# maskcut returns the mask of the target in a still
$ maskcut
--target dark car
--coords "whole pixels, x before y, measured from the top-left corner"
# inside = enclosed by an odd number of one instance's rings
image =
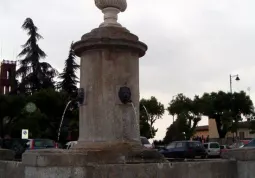
[[[27,149],[41,149],[54,148],[58,148],[58,144],[54,141],[49,139],[29,139],[27,143]]]
[[[231,149],[240,148],[241,148],[245,145],[249,143],[251,140],[240,140],[238,141],[237,141],[230,146]]]
[[[197,156],[204,158],[206,157],[206,151],[201,142],[197,141],[176,141],[171,143],[170,143],[166,148],[159,151],[162,154],[167,158],[194,158]]]
[[[244,148],[249,147],[255,147],[255,139],[252,139],[251,141],[243,146]]]

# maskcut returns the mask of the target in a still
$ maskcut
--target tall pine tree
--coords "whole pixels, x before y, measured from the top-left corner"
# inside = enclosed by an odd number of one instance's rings
[[[37,43],[38,41],[39,40],[43,38],[40,34],[37,33],[38,29],[34,24],[32,19],[31,18],[27,18],[22,26],[22,27],[27,33],[29,37],[29,38],[26,43],[22,46],[23,49],[18,56],[18,57],[22,58],[23,56],[23,59],[19,60],[19,68],[16,73],[17,77],[22,79],[21,80],[18,87],[19,92],[24,93],[34,93],[34,92],[44,88],[54,88],[54,83],[53,79],[57,74],[57,72],[49,63],[45,62],[40,62],[40,60],[45,58],[46,56],[45,52],[41,50]]]
[[[78,78],[76,74],[77,70],[79,69],[79,65],[75,62],[75,56],[73,48],[73,42],[70,47],[69,53],[68,57],[65,62],[65,66],[63,71],[59,76],[59,77],[61,80],[62,81],[58,83],[60,84],[58,85],[61,90],[67,92],[71,98],[72,98],[76,97],[77,93],[77,88]]]

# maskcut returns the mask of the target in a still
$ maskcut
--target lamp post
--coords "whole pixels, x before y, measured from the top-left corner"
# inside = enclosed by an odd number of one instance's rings
[[[236,81],[239,81],[240,80],[239,75],[237,74],[236,75],[232,75],[230,74],[230,91],[232,93],[232,78],[235,78]],[[236,130],[236,137],[237,137],[237,130]],[[233,105],[232,101],[231,104]],[[234,133],[233,133],[233,136],[234,136]],[[237,128],[236,128],[237,129]]]
[[[232,78],[235,78],[236,81],[239,81],[240,79],[238,74],[234,75],[231,75],[230,73],[230,91],[232,94]]]
[[[179,94],[172,96],[172,102],[175,98],[175,97],[179,96],[177,95]],[[172,115],[173,117],[173,124],[175,119],[174,116],[174,115]]]

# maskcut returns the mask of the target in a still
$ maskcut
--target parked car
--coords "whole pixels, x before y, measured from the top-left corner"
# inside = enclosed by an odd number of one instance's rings
[[[58,144],[54,141],[49,139],[28,139],[29,141],[27,143],[27,149],[41,149],[54,148],[58,148]]]
[[[154,145],[150,143],[148,139],[145,137],[141,137],[141,142],[144,147],[153,149],[154,147]],[[72,147],[78,143],[77,141],[71,141],[67,143],[66,142],[65,148],[68,149],[72,148]]]
[[[207,142],[209,143],[205,143],[203,144],[206,151],[208,157],[220,157],[221,151],[219,143],[215,142]]]
[[[170,143],[166,148],[159,151],[162,154],[167,158],[194,158],[198,156],[202,158],[205,158],[207,154],[205,149],[201,143],[202,142],[196,141],[175,141],[171,143]]]
[[[141,137],[141,142],[143,146],[147,148],[154,149],[154,145],[150,143],[148,139],[145,137]]]
[[[250,142],[242,146],[245,148],[250,147],[255,147],[255,139],[252,139]]]
[[[241,148],[245,145],[249,143],[251,140],[241,140],[237,141],[230,146],[230,148],[234,149],[235,148]]]
[[[227,152],[230,148],[231,149],[228,145],[221,145],[220,148],[220,154]]]

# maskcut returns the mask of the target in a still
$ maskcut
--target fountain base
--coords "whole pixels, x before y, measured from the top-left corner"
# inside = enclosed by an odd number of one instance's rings
[[[99,151],[77,150],[62,151],[58,150],[42,150],[40,151],[30,151],[25,153],[23,158],[24,174],[24,178],[90,178],[167,178],[171,177],[178,178],[184,177],[195,178],[204,178],[205,175],[209,177],[223,177],[236,178],[234,170],[236,169],[236,163],[222,160],[218,161],[189,162],[165,163],[147,163],[139,161],[124,162],[119,159],[119,163],[114,163],[110,153],[103,153]],[[199,174],[197,170],[202,173]]]
[[[149,163],[163,163],[167,162],[163,156],[155,150],[143,148],[141,145],[134,145],[131,143],[125,143],[119,144],[108,144],[86,148],[77,148],[69,150],[54,149],[36,150],[27,151],[23,156],[22,162],[26,165],[31,166],[76,166],[80,167],[81,166],[85,166],[91,164],[126,164]]]

